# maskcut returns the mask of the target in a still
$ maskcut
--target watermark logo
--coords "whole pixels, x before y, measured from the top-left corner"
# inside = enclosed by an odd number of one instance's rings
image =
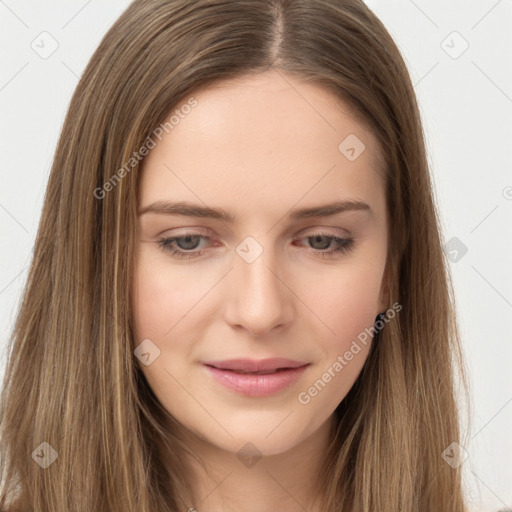
[[[136,348],[134,351],[135,356],[146,366],[151,365],[160,355],[160,350],[156,344],[149,339],[144,339]]]
[[[445,462],[451,466],[454,469],[458,468],[469,456],[468,451],[457,442],[453,442],[442,452],[441,456]]]
[[[58,41],[47,31],[43,31],[32,41],[30,45],[33,51],[41,58],[45,60],[49,58],[59,47]]]
[[[48,468],[58,457],[58,453],[51,445],[46,442],[42,442],[31,454],[34,461],[36,462],[44,469]]]
[[[263,248],[252,236],[248,236],[237,246],[236,251],[239,256],[245,261],[250,264],[254,262],[263,252]]]
[[[338,149],[349,161],[354,161],[363,153],[366,148],[365,144],[355,134],[351,133],[339,144]]]
[[[453,59],[457,59],[469,48],[469,44],[467,40],[457,31],[452,31],[441,43],[441,47],[445,52],[449,56]]]
[[[465,256],[468,251],[468,247],[457,237],[452,237],[444,246],[444,251],[449,260],[453,263],[457,263],[459,261]]]
[[[247,468],[251,468],[257,464],[262,457],[262,454],[258,448],[252,443],[248,441],[237,453],[237,457]]]

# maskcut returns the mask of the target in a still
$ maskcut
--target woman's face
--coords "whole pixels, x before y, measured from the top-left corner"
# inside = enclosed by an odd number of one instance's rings
[[[376,139],[350,116],[349,109],[327,90],[280,72],[267,72],[200,89],[178,113],[156,144],[144,160],[140,186],[140,235],[133,291],[137,356],[147,381],[164,407],[185,427],[206,442],[234,453],[250,442],[263,454],[278,454],[294,447],[324,426],[355,381],[369,352],[371,341],[361,343],[361,334],[374,325],[376,315],[387,308],[387,294],[383,279],[387,252],[387,224],[383,175],[377,164],[380,150]],[[267,361],[266,371],[286,366],[272,374],[255,373],[263,359],[285,358],[292,361]],[[347,208],[336,211],[307,211],[343,202]],[[191,208],[178,214],[175,203]],[[230,362],[235,359],[252,360],[241,364]]]

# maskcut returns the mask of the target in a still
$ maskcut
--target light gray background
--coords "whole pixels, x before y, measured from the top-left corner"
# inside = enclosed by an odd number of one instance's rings
[[[510,341],[512,311],[511,244],[512,198],[511,147],[512,137],[512,0],[452,1],[401,0],[396,2],[368,0],[367,4],[379,16],[398,44],[408,65],[420,104],[443,226],[443,232],[454,280],[462,337],[471,380],[473,407],[470,444],[464,447],[470,456],[463,463],[468,494],[473,502],[472,512],[495,512],[512,506],[512,379],[511,375],[512,349]],[[60,130],[72,93],[87,62],[104,34],[129,3],[125,0],[102,2],[95,0],[26,1],[0,0],[0,45],[3,60],[0,71],[1,144],[0,235],[2,246],[0,272],[1,378],[4,371],[6,345],[26,277],[46,184]],[[41,52],[52,48],[52,37],[58,44],[56,52],[43,59],[32,47]]]

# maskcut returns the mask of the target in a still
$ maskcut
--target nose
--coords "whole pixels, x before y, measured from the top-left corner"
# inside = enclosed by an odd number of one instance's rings
[[[280,271],[281,266],[277,261],[272,251],[265,249],[255,261],[249,262],[236,255],[233,270],[230,274],[230,287],[226,307],[226,321],[235,329],[244,329],[254,337],[268,337],[274,329],[281,328],[288,324],[293,316],[294,302],[290,286],[286,281],[287,277]]]

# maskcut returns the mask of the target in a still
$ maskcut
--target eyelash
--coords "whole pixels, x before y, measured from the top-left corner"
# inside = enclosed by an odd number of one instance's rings
[[[187,233],[181,236],[169,238],[160,238],[157,244],[164,252],[169,252],[174,256],[181,259],[191,259],[202,256],[203,252],[202,251],[194,252],[181,250],[174,247],[173,244],[176,240],[180,240],[189,237],[198,237],[201,239],[210,240],[210,237],[193,233]],[[323,258],[332,257],[336,254],[345,254],[352,250],[354,243],[354,239],[349,237],[345,238],[337,237],[323,233],[316,233],[303,238],[325,237],[334,241],[340,244],[338,248],[325,251],[314,250],[310,252]]]

